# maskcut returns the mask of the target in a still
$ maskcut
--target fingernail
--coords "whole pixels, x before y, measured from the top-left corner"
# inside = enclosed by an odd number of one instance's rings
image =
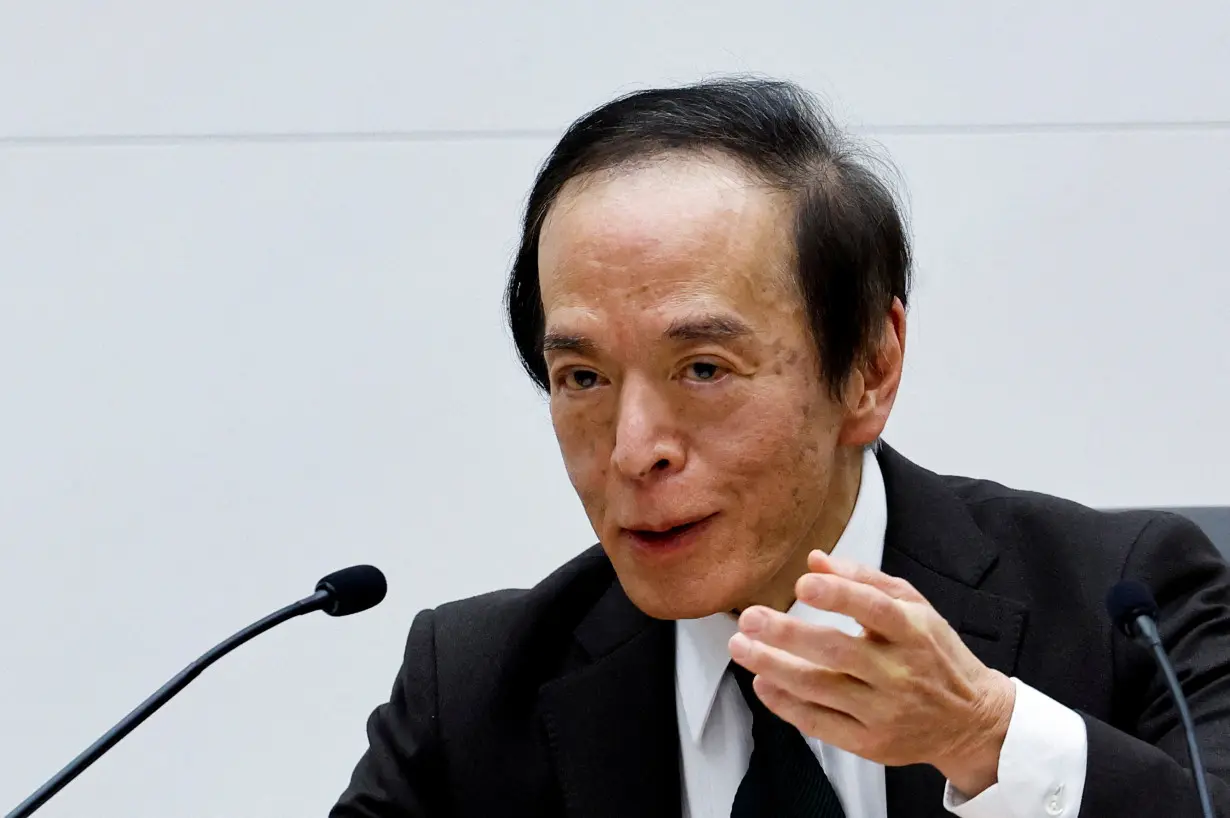
[[[755,634],[763,630],[767,624],[767,617],[764,611],[753,608],[745,611],[740,618],[740,627],[743,633],[751,635]]]
[[[746,658],[750,655],[751,649],[751,642],[749,638],[742,633],[736,633],[731,638],[728,645],[732,658],[738,660]]]

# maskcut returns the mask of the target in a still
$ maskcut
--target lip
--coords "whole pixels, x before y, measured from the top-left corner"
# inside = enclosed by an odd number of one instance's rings
[[[640,529],[621,529],[621,537],[632,545],[638,551],[646,555],[659,556],[677,553],[696,543],[711,526],[717,514],[715,513],[690,522],[668,527],[654,527],[658,530]]]

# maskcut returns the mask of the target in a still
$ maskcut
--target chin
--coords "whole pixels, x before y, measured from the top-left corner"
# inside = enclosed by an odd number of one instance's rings
[[[739,592],[723,593],[711,580],[666,575],[644,576],[635,571],[623,571],[616,565],[617,576],[624,591],[635,606],[650,617],[663,620],[698,619],[717,613],[731,611],[737,604]]]
[[[717,612],[721,608],[715,609],[708,605],[683,602],[677,599],[657,593],[638,593],[637,589],[625,587],[625,591],[637,608],[652,618],[669,621],[701,618]]]
[[[623,589],[634,605],[650,617],[665,620],[695,619],[734,609],[756,584],[754,576],[749,576],[749,561],[741,557],[748,549],[722,531],[696,531],[688,538],[660,547],[647,547],[633,539],[616,535],[603,539],[603,546]]]

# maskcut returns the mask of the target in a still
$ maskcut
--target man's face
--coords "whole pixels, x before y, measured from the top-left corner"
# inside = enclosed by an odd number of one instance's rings
[[[545,353],[551,384],[551,414],[566,468],[592,525],[631,600],[650,615],[666,619],[693,618],[757,603],[772,604],[805,570],[806,553],[830,532],[825,507],[847,516],[856,486],[838,472],[854,458],[839,440],[846,412],[821,381],[817,352],[793,275],[792,206],[787,196],[755,182],[733,162],[676,156],[633,169],[598,174],[569,183],[551,210],[541,232],[538,269],[545,313]]]

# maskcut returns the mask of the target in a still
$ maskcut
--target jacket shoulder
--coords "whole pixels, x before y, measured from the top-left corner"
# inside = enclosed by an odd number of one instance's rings
[[[443,691],[452,683],[464,689],[534,690],[568,660],[575,649],[573,633],[580,622],[616,580],[613,568],[601,548],[595,545],[571,560],[529,589],[504,589],[446,603],[429,612],[434,631],[436,670]]]
[[[531,588],[507,588],[447,602],[434,609],[437,627],[459,627],[479,633],[514,629],[525,616],[547,609],[574,608],[580,611],[595,601],[609,586],[614,577],[613,568],[599,546],[593,546],[562,565]]]
[[[1174,542],[1183,543],[1202,560],[1217,553],[1205,534],[1192,520],[1174,512],[1149,508],[1100,509],[1046,493],[1013,488],[991,480],[949,475],[942,478],[952,492],[960,498],[980,529],[1019,562],[1038,564],[1040,569],[1053,573],[1065,567],[1112,582],[1132,574],[1136,565],[1149,559],[1158,548],[1175,549]],[[1177,558],[1181,555],[1172,549],[1171,555]]]

